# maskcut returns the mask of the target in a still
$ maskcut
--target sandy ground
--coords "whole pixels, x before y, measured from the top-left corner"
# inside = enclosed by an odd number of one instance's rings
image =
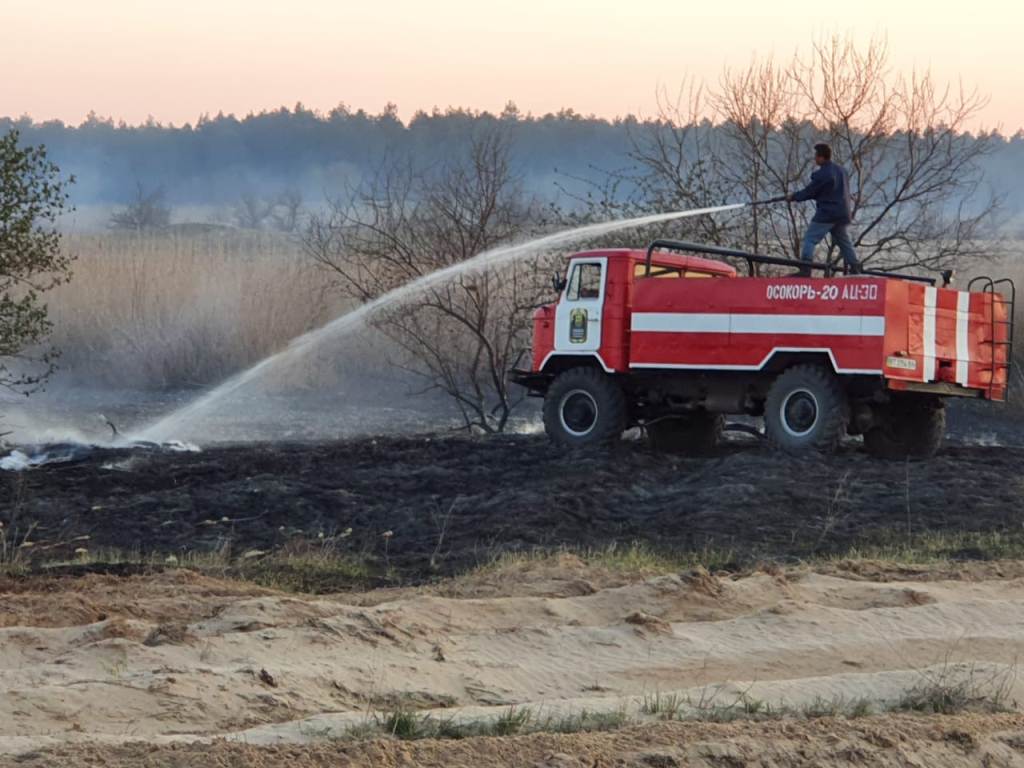
[[[1000,690],[1012,708],[1024,695],[1015,667],[1024,647],[1024,579],[1016,568],[987,565],[907,580],[897,575],[779,571],[726,579],[698,571],[625,583],[565,555],[559,563],[519,568],[494,589],[494,576],[431,588],[311,597],[284,594],[178,570],[143,576],[29,577],[0,584],[0,756],[23,765],[196,765],[201,748],[222,765],[325,765],[346,756],[353,765],[752,765],[772,754],[777,765],[825,764],[841,753],[874,765],[959,765],[988,753],[993,765],[1024,765],[1024,718],[1013,714],[929,718],[891,715],[833,722],[831,729],[803,719],[721,725],[658,723],[614,733],[483,738],[447,742],[350,744],[344,733],[380,712],[399,706],[458,720],[498,717],[512,705],[551,715],[623,711],[644,722],[643,696],[676,694],[689,708],[730,705],[743,697],[796,708],[817,701],[869,699],[879,707],[934,681],[966,680],[980,696]]]
[[[564,735],[555,734],[442,741],[401,742],[381,740],[359,743],[340,742],[260,747],[228,742],[157,746],[141,742],[114,747],[90,744],[31,753],[8,759],[10,764],[22,768],[108,766],[135,768],[217,766],[223,768],[337,768],[581,768],[821,768],[825,766],[874,766],[880,768],[958,768],[965,766],[1016,768],[1024,765],[1024,719],[1020,715],[923,717],[902,715],[866,718],[850,721],[827,718],[817,720],[718,724],[662,723],[605,733]]]

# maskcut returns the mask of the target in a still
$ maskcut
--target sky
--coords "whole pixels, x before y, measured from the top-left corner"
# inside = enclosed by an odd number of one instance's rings
[[[769,54],[785,58],[827,35],[842,34],[863,42],[882,35],[888,40],[894,70],[930,69],[939,81],[976,87],[990,98],[976,125],[1012,133],[1024,126],[1023,1],[860,0],[856,2],[773,0],[721,0],[705,3],[671,0],[231,0],[1,0],[0,115],[80,122],[90,112],[137,124],[150,116],[161,122],[194,122],[200,114],[246,113],[297,104],[325,111],[341,102],[376,113],[393,101],[404,119],[420,109],[454,106],[497,112],[511,99],[524,112],[541,114],[565,107],[604,117],[654,114],[658,89],[675,90],[684,79],[716,83],[725,67],[741,67]]]

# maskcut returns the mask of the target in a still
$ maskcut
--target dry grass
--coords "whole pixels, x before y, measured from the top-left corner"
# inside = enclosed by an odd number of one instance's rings
[[[818,697],[798,707],[781,702],[774,704],[742,694],[729,703],[716,703],[713,697],[694,700],[675,694],[646,696],[632,708],[625,705],[610,711],[580,711],[551,715],[525,706],[511,706],[496,716],[471,719],[446,718],[402,708],[370,714],[364,722],[337,733],[328,728],[320,732],[307,732],[307,736],[345,741],[357,741],[387,737],[403,740],[436,739],[453,739],[547,733],[602,732],[659,721],[715,723],[816,720],[820,719],[851,720],[897,712],[951,715],[967,712],[998,713],[1015,711],[1006,705],[1006,687],[978,686],[973,675],[960,675],[951,687],[908,688],[897,701],[836,697],[828,699]]]
[[[59,378],[79,384],[147,388],[173,388],[209,385],[263,358],[303,332],[318,326],[347,308],[329,291],[324,275],[309,264],[295,239],[276,233],[232,229],[198,230],[181,229],[159,234],[110,233],[70,235],[65,238],[65,248],[77,257],[72,281],[47,296],[54,327],[53,340],[63,353]],[[973,273],[1012,277],[1024,289],[1024,262],[977,265],[958,278],[957,285],[964,288]],[[1024,387],[1024,344],[1015,349],[1014,387]],[[1024,301],[1016,319],[1024,323]]]
[[[917,712],[928,714],[953,714],[964,712],[998,713],[1014,711],[1017,705],[1010,697],[1013,679],[1016,675],[1016,665],[1004,670],[979,670],[971,665],[966,669],[948,662],[934,672],[922,670],[920,683],[905,691],[893,708],[897,710]]]
[[[319,325],[342,309],[325,291],[324,279],[304,261],[295,241],[270,233],[225,230],[182,234],[108,234],[68,236],[64,246],[77,257],[72,282],[47,296],[54,327],[53,341],[63,352],[60,377],[79,383],[157,388],[207,385],[253,363],[305,331]]]
[[[147,572],[181,568],[221,579],[229,579],[287,592],[317,594],[369,588],[392,583],[394,579],[383,567],[367,554],[347,545],[347,534],[310,540],[297,539],[273,551],[252,550],[234,551],[230,539],[224,539],[218,548],[211,550],[183,550],[175,554],[155,553],[107,548],[91,548],[88,536],[58,542],[36,541],[34,523],[23,530],[7,528],[0,522],[0,576],[15,577],[32,573],[56,572],[79,569],[102,571],[110,567],[129,566],[131,571]]]
[[[552,565],[558,566],[563,557],[577,558],[581,564],[591,568],[600,568],[623,576],[642,578],[702,567],[710,571],[727,570],[736,566],[736,554],[732,550],[707,547],[699,550],[684,550],[656,549],[639,540],[625,544],[613,544],[603,548],[562,547],[557,549],[541,548],[519,551],[503,551],[497,554],[489,561],[471,572],[470,576],[480,576],[494,573],[513,574],[524,568]]]
[[[1024,338],[1018,335],[1018,342],[1014,348],[1011,363],[1010,381],[1011,393],[1009,401],[1016,410],[1024,409],[1024,400],[1019,396],[1024,386],[1024,344],[1020,340]],[[1010,277],[1022,292],[1020,299],[1024,300],[1024,263],[1014,261],[1005,271],[999,272],[998,276]],[[1024,333],[1024,301],[1017,301],[1015,308],[1014,317],[1014,325],[1019,334]]]

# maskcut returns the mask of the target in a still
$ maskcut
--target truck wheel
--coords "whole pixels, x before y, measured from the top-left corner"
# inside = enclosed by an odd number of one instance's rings
[[[874,456],[887,459],[928,458],[936,454],[942,443],[945,434],[946,416],[944,403],[926,398],[900,399],[877,413],[878,425],[864,433],[864,442],[867,452]]]
[[[677,417],[666,417],[655,420],[645,427],[651,449],[663,452],[696,455],[704,455],[712,452],[720,440],[724,426],[724,418],[719,414],[700,412]]]
[[[613,379],[596,369],[579,367],[567,370],[556,377],[548,389],[545,398],[543,412],[545,430],[550,439],[559,446],[573,447],[608,443],[620,438],[626,427],[627,419],[626,399],[621,388]]]
[[[790,453],[799,453],[813,450],[826,451],[834,450],[845,432],[847,416],[846,398],[836,378],[830,371],[816,365],[803,364],[793,366],[779,375],[769,389],[765,403],[764,415],[766,436],[773,446]]]

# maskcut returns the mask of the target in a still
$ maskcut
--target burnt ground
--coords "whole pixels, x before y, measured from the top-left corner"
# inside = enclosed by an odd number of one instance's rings
[[[855,442],[832,457],[792,458],[773,453],[752,438],[733,440],[716,457],[684,459],[651,453],[639,442],[626,442],[612,449],[574,453],[556,449],[540,436],[480,438],[381,438],[310,444],[249,444],[182,453],[142,449],[96,451],[75,462],[0,474],[0,520],[8,551],[36,564],[70,557],[77,546],[93,552],[108,548],[156,556],[229,549],[235,555],[324,538],[336,552],[361,555],[378,571],[407,582],[454,573],[488,560],[501,551],[559,547],[596,548],[641,542],[656,550],[703,552],[719,565],[741,567],[758,560],[788,561],[847,552],[853,548],[923,540],[936,533],[969,535],[943,537],[943,556],[967,559],[992,555],[973,543],[983,538],[998,544],[1024,540],[1023,448],[951,443],[930,462],[885,462],[868,457]]]

